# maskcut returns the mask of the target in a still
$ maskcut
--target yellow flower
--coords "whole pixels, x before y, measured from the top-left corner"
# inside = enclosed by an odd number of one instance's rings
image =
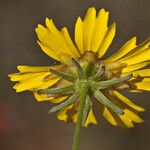
[[[87,70],[87,65],[89,70],[86,76],[90,77],[93,76],[94,69],[97,69],[100,65],[104,70],[104,76],[100,80],[109,81],[114,79],[118,79],[127,75],[132,74],[132,77],[113,86],[105,89],[100,90],[109,100],[111,104],[110,108],[106,103],[98,101],[97,106],[106,120],[115,126],[131,128],[134,127],[134,123],[140,123],[144,121],[136,113],[144,111],[144,108],[138,106],[133,103],[127,98],[117,91],[120,90],[127,90],[131,92],[139,92],[150,91],[150,69],[140,69],[146,66],[150,63],[150,39],[148,39],[140,45],[136,45],[136,37],[134,37],[122,46],[118,52],[106,59],[103,58],[107,50],[112,42],[116,32],[116,24],[108,25],[109,12],[102,9],[96,15],[96,9],[93,7],[88,9],[85,18],[82,20],[79,16],[76,22],[74,34],[75,44],[73,42],[66,27],[58,30],[51,19],[46,18],[46,27],[39,24],[36,30],[38,38],[38,43],[43,51],[50,57],[60,62],[60,65],[52,66],[39,66],[35,67],[31,66],[18,66],[19,73],[10,74],[11,81],[15,81],[19,82],[14,87],[18,93],[20,92],[28,90],[33,92],[35,97],[39,101],[49,101],[53,103],[60,103],[72,96],[70,93],[66,94],[60,94],[58,95],[54,94],[38,93],[37,91],[43,89],[70,86],[70,82],[61,78],[57,73],[64,72],[73,75],[77,73],[72,64],[71,58],[76,58],[77,62],[82,66],[83,70]],[[66,122],[71,121],[76,122],[78,105],[78,99],[59,111],[57,118]],[[86,126],[90,123],[97,124],[97,120],[92,112],[92,103],[83,126]],[[118,107],[124,114],[117,113]],[[112,104],[117,108],[112,108]],[[96,101],[93,97],[92,102]],[[94,96],[98,98],[98,95]],[[52,72],[56,70],[56,72]]]

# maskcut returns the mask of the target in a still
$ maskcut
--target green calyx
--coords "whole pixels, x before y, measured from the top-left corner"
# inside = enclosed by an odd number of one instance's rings
[[[130,74],[126,76],[112,79],[108,80],[105,75],[105,67],[102,65],[98,65],[93,63],[89,63],[86,61],[79,61],[72,57],[71,62],[72,60],[72,65],[74,69],[74,73],[68,73],[56,70],[50,69],[51,73],[56,75],[69,82],[68,86],[63,87],[59,87],[39,90],[38,93],[42,94],[43,93],[58,96],[66,94],[69,94],[70,96],[67,100],[63,102],[59,105],[51,109],[49,113],[54,112],[62,109],[78,100],[80,101],[80,96],[82,95],[81,90],[81,89],[85,89],[87,90],[86,95],[84,108],[83,117],[83,124],[84,124],[87,118],[90,108],[91,110],[92,104],[92,99],[89,97],[95,97],[98,101],[118,114],[121,115],[123,114],[123,110],[114,105],[111,101],[106,98],[108,97],[104,95],[101,90],[107,89],[109,88],[110,89],[117,85],[122,83],[128,80],[133,76]]]

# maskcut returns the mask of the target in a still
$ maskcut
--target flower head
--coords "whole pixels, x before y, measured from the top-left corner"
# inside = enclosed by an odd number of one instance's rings
[[[140,45],[136,45],[136,37],[134,37],[122,46],[118,52],[106,59],[103,58],[106,52],[113,40],[116,30],[116,24],[114,23],[108,27],[108,21],[109,13],[102,8],[97,15],[95,8],[93,7],[89,8],[84,19],[78,18],[75,25],[75,45],[73,42],[66,27],[58,30],[51,19],[46,18],[46,27],[40,25],[35,29],[38,37],[38,43],[43,51],[52,58],[61,63],[59,65],[51,66],[39,66],[35,67],[31,66],[18,66],[19,73],[10,74],[11,81],[15,81],[19,82],[14,87],[18,93],[20,92],[28,90],[33,92],[35,97],[39,101],[49,101],[53,103],[60,103],[59,105],[51,109],[50,112],[54,112],[59,110],[57,117],[60,120],[76,122],[79,102],[79,97],[81,89],[86,86],[88,90],[85,102],[83,121],[83,125],[86,126],[90,123],[97,124],[97,120],[94,115],[92,104],[95,102],[97,106],[106,120],[115,126],[125,127],[129,128],[134,127],[134,123],[140,123],[144,121],[136,114],[145,110],[143,108],[136,105],[120,93],[117,91],[123,90],[127,90],[130,92],[140,92],[149,91],[150,87],[150,69],[140,69],[150,64],[150,39],[148,39]]]

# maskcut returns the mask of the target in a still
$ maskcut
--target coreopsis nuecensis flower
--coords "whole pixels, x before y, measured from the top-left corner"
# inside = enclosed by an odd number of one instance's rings
[[[88,9],[84,19],[78,18],[75,24],[74,37],[74,43],[72,40],[66,27],[58,30],[52,19],[45,18],[46,27],[40,24],[37,26],[36,31],[38,38],[38,43],[42,50],[50,57],[58,61],[61,64],[53,66],[18,66],[19,73],[14,73],[9,75],[11,81],[19,82],[13,87],[17,92],[28,91],[33,92],[35,97],[39,102],[44,101],[48,101],[54,103],[58,103],[58,105],[51,109],[50,112],[58,111],[57,118],[66,122],[73,121],[71,122],[76,122],[79,102],[80,91],[82,91],[82,84],[86,85],[88,88],[85,104],[83,118],[83,126],[86,126],[90,123],[97,124],[97,120],[93,112],[93,103],[97,103],[95,104],[105,119],[110,123],[115,126],[125,127],[129,128],[134,127],[134,123],[140,123],[144,121],[136,113],[144,111],[144,108],[138,106],[119,92],[126,90],[130,92],[142,92],[150,90],[150,69],[141,69],[150,63],[150,39],[148,39],[144,42],[138,45],[136,43],[136,37],[134,37],[128,41],[114,54],[106,59],[103,58],[112,42],[116,33],[116,24],[114,23],[108,25],[109,12],[102,9],[97,13],[94,7]]]

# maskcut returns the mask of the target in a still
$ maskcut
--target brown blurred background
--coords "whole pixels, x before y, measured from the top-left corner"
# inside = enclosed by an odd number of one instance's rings
[[[34,30],[38,23],[43,23],[46,17],[52,17],[59,28],[67,25],[73,37],[73,27],[76,19],[79,15],[83,16],[89,6],[95,6],[97,10],[103,7],[111,12],[110,17],[110,23],[116,20],[117,26],[117,35],[109,50],[108,56],[109,55],[120,48],[126,41],[135,35],[138,37],[138,42],[145,40],[150,34],[149,30],[150,26],[150,0],[0,0],[0,150],[70,150],[73,137],[73,125],[59,121],[55,118],[55,114],[50,116],[47,111],[53,106],[49,102],[38,103],[30,92],[17,93],[11,88],[13,84],[8,79],[7,74],[18,71],[16,69],[16,65],[49,65],[55,62],[42,52],[36,42],[37,38]],[[135,128],[126,130],[114,127],[107,123],[97,112],[97,117],[100,123],[96,126],[92,125],[82,130],[80,150],[86,149],[87,150],[150,150],[150,102],[148,93],[142,94],[136,94],[132,93],[127,96],[138,104],[146,108],[148,110],[141,115],[146,121],[142,124],[137,124]]]

